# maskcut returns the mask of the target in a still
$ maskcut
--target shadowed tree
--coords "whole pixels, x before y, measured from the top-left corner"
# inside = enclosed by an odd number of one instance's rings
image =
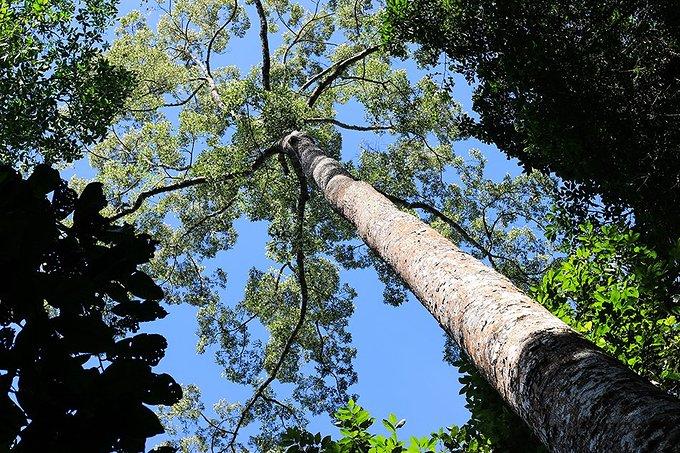
[[[61,1],[36,0],[17,2],[0,1],[0,169],[0,343],[0,450],[15,452],[58,451],[143,452],[147,438],[164,432],[158,418],[148,406],[172,405],[182,398],[182,389],[169,375],[152,372],[165,353],[166,341],[160,334],[138,333],[140,323],[160,319],[168,313],[158,304],[164,293],[147,274],[137,268],[151,260],[156,243],[149,235],[136,233],[130,225],[111,225],[99,213],[107,203],[100,183],[87,184],[79,195],[62,180],[57,171],[40,162],[56,163],[69,162],[81,157],[83,149],[101,139],[132,89],[133,74],[108,62],[103,55],[102,34],[115,12],[115,0]],[[35,168],[26,180],[12,168]]]
[[[56,171],[40,164],[26,181],[8,167],[0,167],[0,274],[3,280],[0,293],[0,447],[3,451],[20,452],[52,451],[137,452],[144,450],[146,439],[164,431],[157,417],[147,406],[172,405],[181,399],[182,389],[169,375],[151,372],[163,356],[167,343],[161,335],[145,333],[126,336],[139,330],[139,324],[164,317],[168,313],[158,304],[164,293],[139,267],[153,256],[155,242],[147,235],[137,235],[130,226],[110,226],[98,212],[106,206],[100,183],[89,184],[79,196],[62,181]]]
[[[616,218],[629,220],[633,213],[636,229],[662,253],[678,240],[680,229],[680,161],[677,157],[680,142],[678,104],[680,93],[680,15],[674,2],[665,0],[610,0],[593,3],[585,1],[522,0],[502,1],[395,0],[387,2],[384,33],[395,53],[401,53],[408,42],[418,42],[421,61],[436,61],[441,52],[446,53],[451,69],[478,83],[474,96],[474,106],[480,120],[465,119],[463,129],[483,139],[496,143],[501,150],[518,159],[527,167],[554,172],[566,181],[564,203],[576,219]]]

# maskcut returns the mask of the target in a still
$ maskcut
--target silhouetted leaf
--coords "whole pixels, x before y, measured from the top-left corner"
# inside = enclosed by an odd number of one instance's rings
[[[44,164],[40,164],[35,167],[31,176],[27,179],[27,183],[36,194],[44,195],[57,189],[61,181],[58,171]]]
[[[97,213],[103,209],[107,205],[107,201],[103,191],[103,185],[99,182],[90,182],[85,188],[76,202],[76,210],[82,213]]]
[[[115,344],[114,351],[114,357],[123,359],[140,360],[148,364],[153,366],[157,365],[164,355],[167,345],[167,341],[162,335],[156,334],[149,334],[143,333],[119,341]]]
[[[141,271],[134,272],[126,282],[127,289],[135,296],[145,299],[157,300],[163,298],[163,291],[150,277]]]
[[[125,303],[118,304],[112,308],[112,312],[120,316],[128,316],[139,322],[145,322],[163,318],[167,315],[167,311],[160,306],[158,302],[153,300],[142,302],[132,301]]]

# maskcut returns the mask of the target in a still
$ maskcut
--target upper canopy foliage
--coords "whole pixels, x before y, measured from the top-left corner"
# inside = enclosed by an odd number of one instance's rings
[[[15,165],[21,163],[72,161],[82,156],[82,147],[92,145],[106,134],[108,125],[121,108],[132,87],[132,74],[119,67],[111,65],[102,55],[103,33],[115,13],[116,0],[40,0],[20,1],[0,0],[0,118],[0,163]]]
[[[544,1],[528,0],[421,0],[388,2],[384,32],[389,43],[398,52],[403,52],[405,43],[416,42],[421,45],[420,57],[429,62],[443,51],[448,57],[450,66],[478,83],[473,104],[480,117],[478,122],[467,119],[464,130],[496,144],[505,152],[520,159],[526,167],[552,171],[568,182],[569,208],[578,219],[588,217],[595,195],[601,195],[606,216],[620,217],[630,207],[634,211],[636,227],[648,240],[663,246],[671,245],[680,235],[680,117],[680,12],[675,1],[668,0]]]

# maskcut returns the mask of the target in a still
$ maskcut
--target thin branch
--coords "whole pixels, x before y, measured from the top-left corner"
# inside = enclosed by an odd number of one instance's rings
[[[421,202],[411,202],[390,194],[384,192],[378,189],[375,189],[394,203],[410,209],[421,209],[439,218],[459,233],[464,240],[484,254],[488,258],[491,265],[495,268],[497,267],[493,259],[493,256],[489,250],[471,236],[462,226],[439,210],[431,205]]]
[[[207,81],[206,79],[202,79],[202,83],[198,85],[198,87],[185,99],[174,103],[164,104],[153,108],[141,109],[130,109],[130,111],[135,112],[149,112],[157,110],[158,108],[175,107],[181,106],[186,104],[191,101],[205,84]]]
[[[285,51],[283,57],[283,64],[286,65],[287,61],[288,55],[294,46],[300,42],[302,42],[302,38],[306,32],[305,31],[308,26],[314,22],[318,20],[322,20],[332,15],[329,13],[317,17],[319,5],[318,0],[315,5],[315,9],[313,14],[311,18],[295,33],[295,37],[288,46]],[[284,23],[287,27],[293,34],[293,31]]]
[[[183,232],[182,237],[183,238],[191,233],[206,222],[211,219],[219,216],[231,208],[238,195],[238,194],[232,197],[224,206],[213,212],[203,217],[203,218],[192,225]]]
[[[218,28],[211,38],[208,45],[206,54],[205,65],[206,70],[208,77],[213,78],[211,71],[210,63],[210,59],[213,46],[216,39],[221,32],[225,29],[227,25],[231,23],[236,16],[238,11],[238,0],[234,0],[233,10],[231,15],[223,25]]]
[[[297,236],[293,244],[296,251],[296,271],[300,288],[300,313],[297,321],[283,348],[278,360],[269,374],[267,378],[257,389],[242,411],[231,438],[227,447],[234,453],[236,453],[235,444],[238,433],[253,406],[260,397],[262,397],[268,386],[274,381],[305,322],[308,304],[309,295],[305,272],[305,257],[303,248],[304,218],[306,203],[309,198],[307,183],[299,163],[294,156],[293,160],[300,187],[300,193],[298,200],[296,211],[297,219]]]
[[[177,167],[155,162],[148,158],[144,158],[144,161],[149,165],[149,169],[155,167],[163,169],[170,179],[171,177],[166,170],[181,172],[191,169],[192,163],[182,167]],[[135,156],[133,156],[134,152],[121,138],[116,132],[115,127],[110,127],[111,132],[116,139],[121,148],[126,154],[128,159],[132,159],[127,163],[131,164],[134,163]],[[138,180],[129,188],[123,192],[120,192],[116,194],[119,198],[124,195],[135,187],[141,180],[139,177]],[[87,152],[100,159],[107,160],[113,160],[110,158],[105,156],[99,155],[88,148]],[[139,136],[135,141],[133,147],[136,147],[140,140]]]
[[[297,419],[297,415],[294,410],[289,406],[284,403],[281,402],[275,398],[270,397],[264,394],[263,393],[262,398],[262,399],[270,403],[280,406],[292,415]]]
[[[287,262],[282,265],[277,273],[277,276],[275,282],[275,293],[279,294],[278,293],[281,279],[284,270],[287,266],[291,271],[295,272],[294,271],[290,262]]]
[[[226,430],[218,425],[217,423],[217,425],[208,418],[204,414],[203,412],[199,412],[199,414],[203,419],[203,420],[216,430],[221,432],[225,434],[231,434],[231,431]]]
[[[123,210],[107,219],[109,222],[113,222],[140,209],[145,200],[156,195],[186,188],[206,183],[210,180],[205,177],[197,177],[185,181],[156,188],[141,193],[130,207]],[[279,152],[280,148],[278,144],[267,149],[258,157],[250,168],[246,170],[228,174],[218,179],[222,181],[227,181],[242,177],[246,177],[251,175],[271,156]]]
[[[340,76],[345,69],[354,63],[379,50],[381,46],[372,46],[346,59],[334,64],[319,73],[306,82],[301,88],[300,91],[304,91],[321,78],[328,75],[325,79],[321,81],[308,100],[308,106],[312,107],[318,98],[322,93],[336,78]]]
[[[225,104],[224,104],[217,88],[217,85],[215,81],[208,73],[207,67],[196,57],[192,54],[189,55],[200,69],[204,72],[207,81],[210,88],[211,97],[219,109],[225,113],[229,113]]]
[[[340,399],[343,395],[343,393],[340,389],[340,385],[338,376],[329,364],[325,363],[324,358],[324,346],[325,344],[321,330],[318,320],[315,320],[315,325],[320,344],[319,349],[319,363],[321,366],[321,373],[327,372],[334,378],[335,382],[335,389]]]
[[[379,85],[385,88],[389,85],[395,85],[390,81],[371,79],[367,77],[361,76],[353,76],[349,75],[347,76],[341,76],[340,79],[345,80],[351,80],[369,83]]]
[[[225,333],[230,333],[238,331],[242,331],[251,321],[257,317],[257,314],[253,314],[249,318],[242,322],[237,326],[233,328],[227,330]]]
[[[271,64],[270,59],[270,54],[268,38],[268,27],[266,15],[261,0],[255,0],[255,4],[260,22],[260,31],[259,33],[261,42],[262,58],[262,70],[263,88],[267,91],[271,91],[270,78],[270,68]]]
[[[491,245],[488,247],[483,245],[478,241],[471,237],[463,227],[448,216],[429,204],[422,202],[410,202],[393,195],[388,194],[378,189],[377,190],[387,198],[394,203],[412,209],[421,209],[437,217],[446,223],[461,235],[463,239],[472,246],[479,250],[489,261],[492,267],[500,272],[500,268],[496,259],[511,263],[515,268],[523,276],[523,283],[528,284],[534,280],[531,277],[515,259],[493,253]],[[485,221],[484,216],[482,217],[487,236],[491,239],[492,232],[489,231]]]
[[[169,192],[202,184],[209,180],[205,177],[199,177],[187,180],[178,183],[160,187],[143,192],[139,195],[131,207],[124,209],[113,216],[106,219],[110,222],[113,222],[138,210],[146,199],[162,193]]]
[[[215,442],[218,432],[220,433],[220,437],[227,436],[225,435],[231,434],[231,431],[226,430],[220,426],[224,421],[224,420],[217,424],[213,423],[208,417],[204,415],[202,411],[198,411],[200,415],[208,425],[212,427],[215,430],[211,434],[211,440],[210,449],[211,453],[214,453]]]
[[[354,125],[348,124],[332,118],[308,118],[303,121],[306,123],[329,123],[345,129],[359,131],[378,131],[391,130],[394,128],[390,126],[368,126]]]

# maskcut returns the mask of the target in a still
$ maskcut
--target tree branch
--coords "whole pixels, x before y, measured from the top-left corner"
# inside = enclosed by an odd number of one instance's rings
[[[288,55],[291,50],[297,43],[302,42],[301,38],[305,35],[303,34],[308,26],[318,20],[322,20],[332,15],[330,14],[325,14],[319,17],[317,17],[319,5],[319,1],[317,1],[315,7],[313,15],[298,31],[295,35],[295,37],[288,46],[284,52],[283,58],[282,60],[285,67],[287,61]],[[285,26],[293,33],[294,33],[288,26],[283,19],[281,19]]]
[[[317,88],[312,93],[308,101],[308,106],[312,107],[318,98],[327,87],[348,67],[354,63],[379,50],[381,46],[372,46],[342,61],[338,62],[317,74],[309,80],[301,87],[300,92],[305,90],[318,80],[328,74],[328,76],[318,84]]]
[[[315,320],[315,325],[320,344],[319,349],[319,363],[321,366],[321,374],[323,375],[324,372],[328,372],[335,380],[335,388],[339,398],[343,396],[343,393],[340,389],[340,385],[338,376],[332,368],[332,366],[325,363],[324,358],[324,346],[325,344],[318,320]]]
[[[262,56],[262,71],[263,87],[266,91],[270,91],[271,87],[270,82],[270,68],[271,64],[270,59],[270,54],[268,38],[268,28],[267,19],[261,0],[255,0],[255,4],[260,22],[260,31],[259,33],[261,42]]]
[[[234,195],[224,206],[209,214],[205,216],[200,220],[193,224],[182,233],[182,238],[190,234],[199,227],[209,220],[218,216],[222,214],[232,207],[238,195]]]
[[[131,207],[124,209],[118,213],[107,219],[109,222],[113,222],[138,210],[146,199],[159,194],[169,192],[202,184],[208,181],[206,177],[198,177],[177,183],[149,190],[141,193],[137,198]]]
[[[297,321],[283,348],[278,360],[268,377],[257,389],[242,411],[238,421],[235,427],[227,448],[236,453],[235,445],[239,430],[243,425],[248,414],[258,399],[263,396],[266,389],[275,379],[305,322],[307,311],[309,295],[305,272],[305,258],[303,246],[304,240],[304,213],[309,194],[306,179],[298,161],[293,157],[296,174],[298,178],[300,189],[296,211],[297,219],[297,236],[293,246],[295,250],[298,283],[300,287],[300,313]]]
[[[498,267],[497,266],[493,259],[494,255],[485,247],[471,236],[461,225],[433,206],[422,202],[412,202],[390,194],[376,188],[376,190],[395,204],[411,209],[421,209],[439,218],[456,231],[469,244],[476,248],[486,256],[494,269]]]
[[[143,109],[130,109],[130,111],[135,112],[149,112],[157,110],[158,108],[175,107],[181,106],[186,104],[191,101],[200,90],[207,82],[206,78],[201,80],[203,80],[193,92],[189,96],[183,100],[174,103],[164,104],[153,108]]]
[[[226,27],[227,25],[231,23],[236,16],[238,9],[238,0],[234,0],[233,10],[231,15],[223,25],[218,28],[211,38],[208,45],[206,54],[205,65],[206,70],[208,77],[213,78],[211,71],[210,63],[210,59],[212,48],[217,37]]]
[[[500,271],[496,258],[512,264],[517,271],[522,275],[521,283],[526,284],[531,284],[533,280],[529,274],[525,271],[517,260],[506,256],[496,254],[491,251],[493,247],[487,247],[483,245],[478,241],[471,237],[463,227],[448,216],[429,204],[421,202],[410,202],[393,195],[388,194],[378,189],[375,189],[395,204],[411,209],[421,209],[439,218],[460,234],[464,241],[477,249],[488,259],[490,264],[495,270]],[[485,220],[485,214],[482,217],[486,234],[492,240],[493,226],[490,231]]]
[[[118,213],[106,219],[110,222],[113,222],[140,209],[145,200],[156,195],[195,186],[206,183],[210,180],[205,177],[197,177],[191,179],[149,190],[141,193],[130,207],[122,210]],[[223,181],[227,181],[241,177],[251,176],[268,158],[280,151],[280,146],[276,144],[265,150],[255,161],[250,168],[246,170],[228,174],[218,179]]]
[[[268,402],[276,405],[284,409],[297,419],[296,413],[295,413],[294,409],[284,403],[281,402],[275,398],[270,397],[264,394],[263,393],[262,398],[263,399]]]
[[[394,128],[390,126],[368,126],[354,125],[348,124],[332,118],[308,118],[303,121],[306,123],[329,123],[345,129],[359,131],[378,131],[391,130]]]

